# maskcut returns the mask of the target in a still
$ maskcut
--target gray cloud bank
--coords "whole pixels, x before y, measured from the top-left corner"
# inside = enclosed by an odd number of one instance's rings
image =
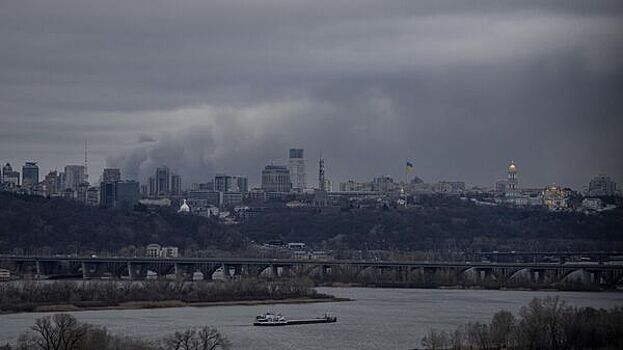
[[[143,180],[155,167],[166,163],[190,181],[203,181],[217,172],[244,174],[257,184],[261,167],[269,161],[285,162],[289,146],[305,147],[310,179],[314,178],[317,158],[321,151],[326,156],[329,176],[335,180],[360,179],[386,174],[401,178],[405,157],[415,160],[417,174],[427,180],[459,179],[476,184],[490,184],[504,174],[505,163],[512,159],[519,164],[521,180],[526,185],[562,184],[581,187],[593,176],[604,171],[623,183],[623,98],[623,4],[617,1],[212,1],[1,1],[0,15],[0,161],[22,162],[27,159],[40,160],[43,169],[81,161],[83,139],[89,139],[92,177],[107,164],[122,167],[126,176]]]

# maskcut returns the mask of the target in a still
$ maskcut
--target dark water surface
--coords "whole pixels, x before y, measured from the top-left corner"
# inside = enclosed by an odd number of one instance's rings
[[[231,342],[234,349],[409,349],[420,346],[420,340],[430,327],[450,330],[469,321],[488,321],[494,313],[502,309],[516,312],[533,298],[557,295],[571,305],[609,308],[616,305],[623,306],[623,293],[617,292],[600,293],[588,292],[543,292],[480,290],[391,289],[354,288],[319,288],[320,292],[356,299],[352,302],[247,306],[196,307],[132,310],[85,311],[71,313],[81,321],[103,326],[114,332],[145,338],[158,338],[177,330],[205,325],[217,327]],[[279,312],[292,319],[315,317],[329,311],[338,317],[338,323],[279,327],[253,327],[251,323],[256,315],[270,310]],[[19,333],[31,326],[36,318],[41,317],[45,313],[26,313],[22,314],[0,315],[0,343],[15,341]]]

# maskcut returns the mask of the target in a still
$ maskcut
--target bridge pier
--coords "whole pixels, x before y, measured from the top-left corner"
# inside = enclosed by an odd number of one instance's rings
[[[544,270],[536,269],[531,269],[530,272],[531,281],[535,283],[543,283],[545,279],[545,272]]]
[[[35,279],[39,279],[42,278],[42,273],[41,264],[39,260],[37,260],[35,266],[36,264],[36,270]]]
[[[278,268],[276,265],[272,264],[270,265],[271,275],[274,279],[275,278],[279,277]]]
[[[134,274],[132,269],[132,265],[131,262],[128,261],[127,264],[128,274],[128,278],[129,280],[133,280],[134,278]]]
[[[81,263],[82,275],[82,279],[85,280],[87,279],[87,270],[86,263],[84,262]]]
[[[174,271],[175,279],[178,280],[179,280],[181,276],[180,273],[180,269],[178,265],[178,263],[174,263]]]
[[[590,283],[596,285],[600,285],[601,283],[601,273],[598,271],[590,271]]]

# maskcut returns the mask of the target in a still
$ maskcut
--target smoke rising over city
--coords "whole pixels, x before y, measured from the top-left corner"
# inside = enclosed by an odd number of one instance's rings
[[[313,178],[320,153],[326,158],[329,179],[368,179],[382,174],[402,178],[405,158],[415,161],[415,174],[427,180],[443,179],[490,185],[504,175],[508,161],[516,161],[525,186],[556,183],[581,188],[592,176],[605,172],[622,183],[623,113],[623,6],[617,1],[446,2],[442,1],[395,2],[361,1],[346,3],[332,1],[298,2],[265,1],[248,3],[188,1],[179,2],[21,1],[3,2],[0,14],[0,161],[21,164],[27,160],[38,161],[43,170],[82,162],[84,139],[89,141],[89,171],[95,178],[105,166],[121,167],[125,177],[143,180],[163,163],[180,173],[186,183],[206,180],[217,172],[247,175],[252,183],[258,183],[261,168],[268,163],[286,163],[288,147],[304,147],[309,178]]]

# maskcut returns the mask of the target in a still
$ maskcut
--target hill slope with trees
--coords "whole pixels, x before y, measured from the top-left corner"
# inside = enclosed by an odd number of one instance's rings
[[[504,207],[485,207],[447,197],[429,198],[412,208],[358,208],[347,205],[329,209],[272,209],[242,221],[237,225],[225,225],[217,221],[202,217],[179,214],[171,208],[162,208],[154,211],[140,210],[126,212],[86,206],[70,200],[0,193],[0,252],[15,254],[42,254],[103,253],[118,254],[121,249],[153,243],[178,246],[186,254],[213,250],[236,252],[247,251],[249,241],[262,243],[277,239],[286,242],[303,242],[315,249],[350,250],[434,251],[483,251],[500,250],[549,251],[572,250],[623,250],[623,211],[619,209],[594,215],[571,212],[553,212],[541,209],[524,209]]]
[[[553,212],[539,208],[527,209],[503,207],[478,206],[455,198],[440,197],[429,199],[417,208],[364,208],[343,207],[336,211],[285,210],[278,212],[271,212],[252,218],[241,225],[240,230],[251,239],[261,241],[276,239],[287,241],[321,243],[330,248],[412,250],[450,249],[457,250],[532,250],[536,248],[542,251],[565,250],[604,250],[623,249],[623,211],[616,210],[590,216],[575,212]]]
[[[87,251],[115,253],[126,246],[144,246],[151,243],[184,247],[192,246],[201,249],[210,248],[228,250],[235,250],[245,245],[242,235],[237,231],[206,218],[179,214],[169,208],[156,211],[132,211],[126,212],[86,206],[74,201],[59,198],[51,199],[34,196],[17,195],[9,193],[0,193],[0,252],[15,253],[16,248],[28,254],[68,254]]]

